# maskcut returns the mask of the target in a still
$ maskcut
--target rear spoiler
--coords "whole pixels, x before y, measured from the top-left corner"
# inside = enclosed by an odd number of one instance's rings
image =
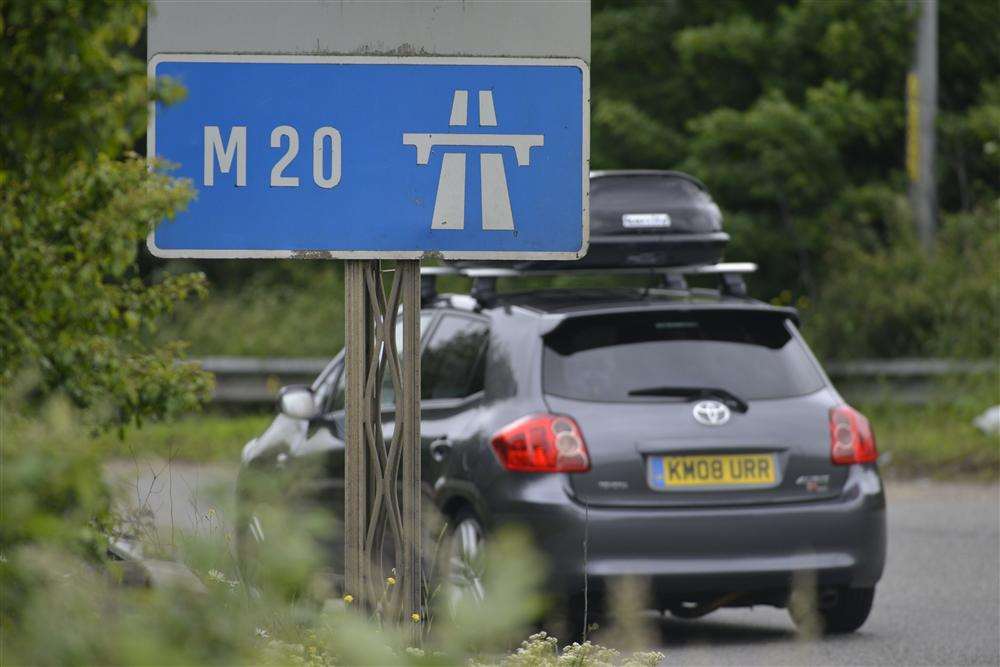
[[[773,317],[789,321],[797,327],[800,323],[799,313],[794,307],[774,306],[768,304],[751,302],[743,303],[731,302],[726,304],[708,303],[697,303],[685,304],[679,307],[666,307],[663,312],[692,311],[736,311],[760,313],[766,313]],[[541,336],[545,337],[566,323],[578,318],[613,316],[617,311],[613,309],[597,309],[588,311],[559,314],[545,320],[539,332]],[[648,311],[634,311],[625,306],[625,312],[650,312]]]

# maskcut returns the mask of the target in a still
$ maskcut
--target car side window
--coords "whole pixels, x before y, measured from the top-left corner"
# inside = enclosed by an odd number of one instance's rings
[[[382,382],[381,405],[384,407],[392,407],[395,403],[395,389],[393,385],[391,373],[387,365]],[[433,317],[433,311],[422,311],[420,318],[420,326],[421,338],[427,330],[427,327]],[[396,345],[400,355],[403,353],[402,344],[402,340],[403,326],[401,320],[397,320],[397,324],[395,332]]]
[[[331,413],[346,409],[346,373],[342,365],[337,372],[337,377],[323,413]],[[383,406],[390,406],[394,404],[394,389],[390,374],[386,372],[383,379],[381,402]],[[433,316],[433,312],[427,311],[421,313],[420,322],[421,335],[426,331],[427,327]],[[397,349],[402,353],[402,323],[397,321],[396,336]]]
[[[324,413],[330,413],[346,409],[346,374],[345,370],[342,366],[338,373],[338,376],[330,394],[330,398]]]
[[[421,362],[421,400],[464,398],[482,390],[484,382],[485,352],[488,335],[488,326],[483,320],[449,314],[443,316],[424,349]]]
[[[324,411],[328,411],[328,407],[331,401],[334,384],[340,374],[342,366],[342,357],[337,357],[330,361],[316,379],[310,386],[318,402],[324,407]]]

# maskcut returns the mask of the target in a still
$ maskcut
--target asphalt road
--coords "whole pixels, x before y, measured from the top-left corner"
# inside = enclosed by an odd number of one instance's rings
[[[888,484],[889,520],[888,562],[869,620],[855,635],[813,640],[801,639],[785,611],[766,607],[743,610],[722,610],[698,620],[688,621],[667,618],[654,623],[668,665],[1000,665],[1000,486],[900,482]]]
[[[701,619],[689,621],[670,618],[650,618],[652,635],[666,657],[663,665],[1000,665],[1000,486],[919,482],[890,482],[887,488],[889,507],[889,560],[868,622],[854,635],[822,639],[802,639],[785,611],[767,607],[718,611]],[[229,522],[233,469],[224,467],[128,463],[107,470],[131,503],[145,506],[166,539],[168,530],[198,531]]]

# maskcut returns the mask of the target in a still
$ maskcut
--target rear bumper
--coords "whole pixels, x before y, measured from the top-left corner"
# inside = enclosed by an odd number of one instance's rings
[[[798,573],[814,573],[820,586],[873,586],[882,575],[886,550],[885,493],[874,467],[853,466],[843,493],[835,499],[804,503],[718,508],[677,509],[587,508],[567,497],[563,480],[553,476],[538,476],[517,498],[490,505],[511,510],[493,517],[495,526],[514,524],[524,526],[534,535],[537,546],[549,557],[552,583],[564,590],[582,588],[585,572],[590,578],[589,585],[598,588],[607,580],[623,576],[648,577],[657,597],[787,590]]]

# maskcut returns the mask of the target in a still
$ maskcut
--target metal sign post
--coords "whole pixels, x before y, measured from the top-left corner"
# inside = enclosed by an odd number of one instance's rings
[[[174,175],[190,179],[198,194],[187,210],[157,226],[147,241],[152,254],[167,258],[341,258],[346,260],[346,323],[347,419],[345,476],[346,592],[384,618],[423,619],[420,529],[420,259],[575,259],[586,253],[588,243],[590,2],[541,0],[532,3],[433,1],[410,3],[353,0],[272,2],[207,0],[198,3],[155,0],[149,14],[149,76],[171,78],[186,86],[187,98],[172,107],[151,107],[147,153],[178,165]],[[381,388],[388,373],[396,397],[396,427],[387,443],[382,430]],[[384,260],[395,260],[391,283],[386,286]],[[400,312],[404,323],[401,349],[395,335]],[[387,567],[398,583],[386,592]]]
[[[397,262],[388,297],[385,292],[379,260],[349,260],[346,264],[345,281],[346,297],[347,449],[345,477],[345,581],[346,591],[360,601],[382,600],[387,577],[382,557],[387,544],[392,545],[398,587],[390,587],[385,610],[380,610],[385,616],[422,617],[421,586],[420,459],[419,365],[420,313],[419,261],[407,260]],[[385,373],[389,373],[396,397],[397,426],[388,444],[382,433],[380,391]],[[402,350],[396,348],[395,331],[400,304],[403,318]]]

